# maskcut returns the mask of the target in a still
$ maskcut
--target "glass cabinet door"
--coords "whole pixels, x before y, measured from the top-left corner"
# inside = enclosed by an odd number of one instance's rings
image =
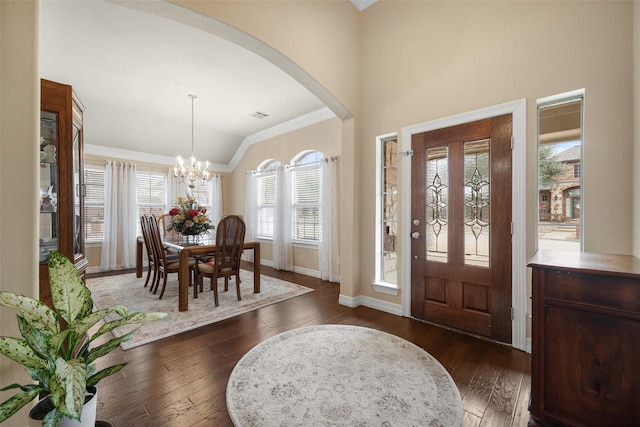
[[[83,204],[84,198],[83,172],[81,168],[82,161],[81,157],[82,125],[75,118],[74,113],[72,142],[73,164],[73,189],[74,211],[73,228],[74,250],[75,258],[82,256],[84,252],[84,242],[82,222],[82,213],[84,208]]]
[[[40,201],[39,262],[47,262],[49,251],[58,249],[58,217],[57,213],[58,175],[58,128],[59,122],[57,113],[48,111],[41,111],[40,134]]]

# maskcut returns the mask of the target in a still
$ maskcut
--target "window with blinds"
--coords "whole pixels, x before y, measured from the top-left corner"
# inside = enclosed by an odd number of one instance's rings
[[[137,196],[138,212],[140,216],[144,214],[153,214],[157,216],[165,213],[166,207],[166,178],[164,174],[157,173],[137,172],[136,176],[137,182]]]
[[[138,219],[141,215],[149,214],[153,215],[157,218],[164,213],[168,212],[166,197],[166,176],[160,173],[146,172],[136,172],[137,186]],[[137,221],[138,234],[141,234],[139,221]]]
[[[84,180],[86,188],[85,205],[85,241],[101,241],[104,237],[104,208],[105,186],[105,168],[89,167],[84,169]],[[138,217],[144,214],[152,214],[157,217],[168,211],[166,200],[166,179],[165,174],[149,172],[138,172],[136,176],[137,184],[137,195]],[[141,234],[139,220],[137,232]],[[206,198],[208,202],[208,192],[202,192],[207,194]]]
[[[256,179],[258,203],[257,201],[257,210],[258,226],[257,233],[258,237],[263,238],[272,239],[274,234],[276,194],[276,181],[275,168],[280,164],[276,161],[267,161],[261,165],[258,169],[259,174]]]
[[[322,177],[321,163],[322,153],[314,151],[304,153],[304,154],[295,160],[291,168],[292,210],[292,215],[293,239],[308,242],[316,242],[320,241],[321,232],[320,211],[320,192]]]
[[[104,180],[105,174],[104,169],[91,168],[84,170],[84,181],[86,190],[85,203],[85,237],[86,241],[101,241],[104,237]]]
[[[212,187],[213,183],[211,181],[207,181],[202,185],[196,185],[195,188],[191,189],[191,193],[198,204],[205,207],[210,211],[211,207],[211,197]]]

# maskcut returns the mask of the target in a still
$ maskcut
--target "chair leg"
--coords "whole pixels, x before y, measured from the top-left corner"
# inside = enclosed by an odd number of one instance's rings
[[[214,274],[211,278],[211,288],[213,289],[214,297],[214,302],[216,307],[220,306],[219,305],[218,289],[217,284],[217,276],[216,278]],[[214,281],[215,279],[215,283]]]
[[[240,285],[241,282],[240,281],[239,273],[237,273],[236,276],[236,284],[237,298],[239,302],[241,300]]]
[[[160,294],[159,299],[162,299],[164,293],[166,288],[167,279],[167,275],[166,272],[164,272],[163,277],[163,284],[162,289]]]
[[[224,277],[225,283],[225,292],[228,291],[228,278],[229,280],[228,276],[225,275]]]
[[[145,287],[147,287],[149,280],[151,276],[152,267],[151,262],[148,266],[148,270],[146,280],[144,286]]]
[[[157,291],[160,280],[161,273],[158,268],[154,268],[154,275],[153,279],[152,284],[150,287],[149,291],[154,293],[154,295]]]
[[[198,298],[198,289],[199,287],[199,292],[203,292],[203,274],[199,273],[198,271],[194,269],[194,285],[193,283],[194,289],[194,298]]]
[[[156,285],[155,284],[156,290],[159,283],[160,277],[160,273],[158,264],[154,264],[154,267],[153,280]]]
[[[194,282],[193,286],[194,290],[194,299],[197,298],[198,298],[198,288],[200,277],[201,275],[196,272],[196,270],[194,270]]]

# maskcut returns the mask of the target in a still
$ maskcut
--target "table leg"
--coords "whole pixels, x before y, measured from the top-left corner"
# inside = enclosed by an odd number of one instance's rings
[[[142,270],[143,248],[143,244],[138,238],[136,241],[136,278],[138,278],[142,277]]]
[[[188,311],[188,298],[189,268],[189,251],[185,247],[179,254],[179,269],[178,273],[179,285],[179,311]]]
[[[254,293],[260,293],[260,243],[256,243],[254,250]]]

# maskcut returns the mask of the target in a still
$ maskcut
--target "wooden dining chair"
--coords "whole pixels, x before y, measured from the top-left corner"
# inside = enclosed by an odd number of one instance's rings
[[[210,261],[204,262],[196,261],[196,266],[195,270],[196,280],[194,284],[194,298],[197,298],[198,288],[202,289],[203,278],[207,277],[211,278],[211,288],[214,292],[214,296],[215,306],[219,306],[218,290],[217,282],[219,277],[224,277],[225,281],[225,291],[228,290],[229,277],[235,276],[236,280],[236,287],[237,299],[241,301],[240,282],[240,264],[246,229],[245,223],[241,217],[237,215],[227,215],[221,219],[216,228],[216,250],[212,253],[213,257]]]
[[[161,215],[156,219],[160,228],[161,234],[163,238],[170,234],[173,236],[177,234],[175,232],[174,230],[170,231],[167,231],[167,228],[171,221],[172,216],[170,214],[166,213]]]
[[[152,245],[151,237],[148,223],[148,219],[146,215],[142,215],[140,218],[141,229],[144,243],[147,254],[148,263],[147,276],[143,287],[147,287],[148,284],[151,277],[151,273],[153,272],[152,288],[156,280],[157,274],[157,264],[155,260],[155,251]]]
[[[162,279],[162,288],[159,297],[160,300],[163,296],[166,289],[167,277],[168,273],[178,273],[179,269],[179,259],[177,255],[174,257],[167,254],[163,245],[162,238],[158,223],[155,217],[151,215],[148,220],[149,227],[157,262],[158,276],[151,290],[156,294],[159,286],[160,279]],[[192,277],[195,266],[195,260],[189,259],[189,266],[190,271],[189,278],[189,285],[193,284]]]

